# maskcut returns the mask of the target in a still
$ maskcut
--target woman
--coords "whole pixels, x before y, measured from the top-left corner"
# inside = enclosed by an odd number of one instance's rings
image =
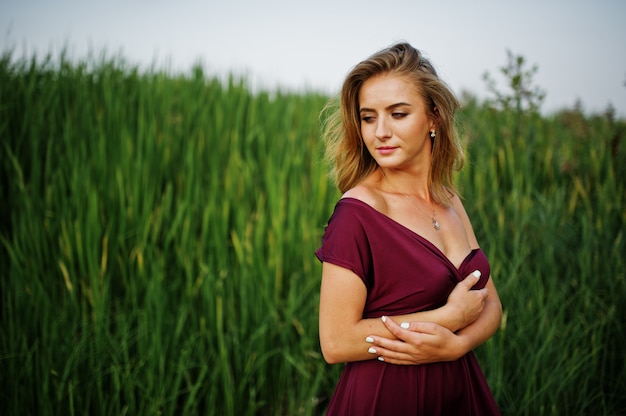
[[[325,360],[330,363],[347,362],[328,408],[328,415],[409,415],[500,414],[472,350],[492,336],[500,325],[501,304],[490,274],[490,266],[477,241],[469,219],[453,184],[452,172],[463,164],[463,153],[454,129],[454,115],[459,103],[427,59],[409,44],[400,43],[377,53],[353,68],[343,84],[339,110],[330,115],[326,127],[327,156],[334,164],[334,176],[342,195],[326,228],[321,248],[315,253],[323,263],[320,299],[320,343]]]

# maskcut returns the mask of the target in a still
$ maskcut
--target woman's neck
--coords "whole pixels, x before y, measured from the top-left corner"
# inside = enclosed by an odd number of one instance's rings
[[[378,168],[379,178],[379,186],[382,191],[397,193],[414,196],[424,200],[430,202],[431,198],[428,179],[428,172],[423,172],[419,173],[402,170],[383,168]]]

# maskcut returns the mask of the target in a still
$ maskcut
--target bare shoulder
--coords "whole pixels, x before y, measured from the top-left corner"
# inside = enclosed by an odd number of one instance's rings
[[[472,224],[463,204],[463,203],[458,195],[454,193],[451,197],[451,207],[459,218],[463,224],[465,231],[471,246],[474,247],[478,247],[478,243],[476,239]]]
[[[381,212],[385,212],[387,203],[379,189],[373,181],[367,179],[345,192],[342,196],[342,198],[353,198],[361,201]]]
[[[469,219],[461,198],[455,193],[451,193],[451,199],[450,197],[451,205],[451,206],[457,215],[462,219]]]

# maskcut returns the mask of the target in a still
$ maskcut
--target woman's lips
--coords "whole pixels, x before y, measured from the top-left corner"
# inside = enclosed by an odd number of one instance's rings
[[[383,147],[378,147],[377,150],[381,155],[386,155],[391,154],[394,150],[395,152],[396,147],[392,147],[387,146]]]

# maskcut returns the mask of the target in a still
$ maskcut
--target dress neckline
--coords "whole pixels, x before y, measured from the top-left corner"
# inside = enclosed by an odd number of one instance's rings
[[[474,253],[481,250],[480,247],[476,248],[471,248],[469,253],[462,260],[458,267],[453,263],[445,253],[429,240],[411,229],[376,209],[362,200],[352,197],[343,197],[337,202],[340,203],[343,201],[348,202],[355,202],[359,205],[367,208],[381,217],[394,224],[415,237],[421,241],[440,257],[443,259],[459,274],[465,264],[472,258]]]

